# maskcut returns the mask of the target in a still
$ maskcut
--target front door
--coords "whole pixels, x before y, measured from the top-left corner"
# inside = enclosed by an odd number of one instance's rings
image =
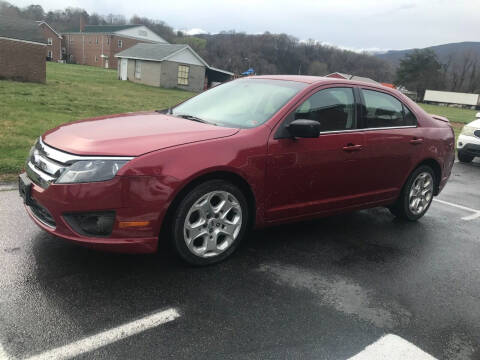
[[[120,76],[121,80],[127,80],[127,75],[128,63],[128,59],[123,58],[121,59],[120,70]]]
[[[333,87],[317,91],[298,106],[273,133],[269,141],[266,177],[266,221],[307,216],[351,207],[362,203],[362,194],[359,185],[366,176],[363,166],[366,160],[364,146],[364,133],[357,128],[357,114],[354,90],[350,87]],[[287,124],[296,119],[307,119],[319,121],[322,132],[318,138],[300,138],[292,139],[285,128]]]

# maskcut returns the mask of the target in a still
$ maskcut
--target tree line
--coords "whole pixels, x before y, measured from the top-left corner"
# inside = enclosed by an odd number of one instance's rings
[[[367,53],[359,53],[325,45],[313,40],[301,41],[294,37],[286,34],[274,34],[267,32],[257,35],[248,34],[232,30],[219,33],[188,36],[174,29],[164,22],[134,15],[129,20],[125,16],[112,14],[102,15],[94,13],[90,14],[83,9],[73,8],[45,12],[41,5],[32,5],[22,8],[17,7],[7,2],[0,0],[0,14],[32,20],[42,20],[47,22],[59,32],[78,30],[81,16],[87,25],[106,25],[143,24],[171,43],[187,43],[212,66],[239,74],[252,67],[257,74],[284,74],[325,75],[332,72],[338,72],[371,78],[380,82],[393,82],[414,91],[422,98],[426,89],[431,89],[480,93],[480,59],[473,53],[451,54],[444,62],[440,62],[435,53],[429,49],[415,50],[404,57],[397,68],[391,63]]]
[[[480,60],[478,55],[473,52],[453,53],[448,56],[446,62],[440,62],[436,54],[430,49],[417,49],[407,55],[402,59],[396,72],[395,83],[406,87],[417,92],[419,98],[422,100],[426,89],[471,93],[480,93]]]

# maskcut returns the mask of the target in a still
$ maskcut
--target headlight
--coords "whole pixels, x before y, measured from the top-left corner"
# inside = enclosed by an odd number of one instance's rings
[[[122,160],[84,160],[76,162],[66,169],[56,181],[56,183],[63,184],[71,183],[94,182],[104,181],[112,179],[116,174],[128,161]]]
[[[464,126],[461,132],[462,135],[470,136],[474,136],[475,129],[476,130],[478,130],[474,127],[470,126],[466,125],[467,126]]]

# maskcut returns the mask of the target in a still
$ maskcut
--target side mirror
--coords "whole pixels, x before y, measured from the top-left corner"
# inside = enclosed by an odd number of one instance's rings
[[[294,137],[305,138],[315,138],[319,137],[320,133],[320,124],[318,121],[303,119],[298,119],[291,122],[286,128],[289,133]]]

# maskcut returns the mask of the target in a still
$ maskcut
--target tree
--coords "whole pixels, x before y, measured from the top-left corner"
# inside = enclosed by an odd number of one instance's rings
[[[400,62],[400,64],[396,74],[395,84],[404,86],[409,89],[414,89],[417,93],[418,98],[423,98],[426,89],[438,89],[442,87],[444,82],[444,76],[442,64],[438,60],[435,53],[430,49],[417,49],[406,55]]]

